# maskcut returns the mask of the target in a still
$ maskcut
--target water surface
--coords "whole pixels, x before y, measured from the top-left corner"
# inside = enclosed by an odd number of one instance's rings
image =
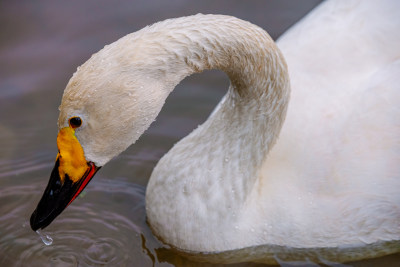
[[[44,231],[54,239],[50,246],[46,246],[29,226],[29,219],[47,184],[57,151],[56,143],[58,108],[64,88],[75,69],[89,58],[91,54],[128,33],[135,31],[146,25],[166,18],[199,13],[218,13],[234,15],[252,22],[268,30],[273,38],[277,38],[283,31],[300,18],[320,1],[313,0],[298,2],[282,1],[123,1],[89,0],[85,1],[9,1],[0,3],[0,59],[2,63],[0,69],[0,266],[212,266],[217,266],[184,258],[156,239],[152,234],[145,220],[144,199],[145,187],[151,172],[158,160],[176,142],[205,120],[226,90],[228,83],[226,76],[220,72],[212,71],[186,79],[169,98],[161,114],[146,134],[132,147],[101,169],[85,191]],[[349,264],[356,266],[396,266],[400,261],[400,254]],[[242,263],[232,266],[257,266],[252,263]]]

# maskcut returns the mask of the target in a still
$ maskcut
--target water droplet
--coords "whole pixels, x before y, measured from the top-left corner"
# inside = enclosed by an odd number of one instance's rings
[[[237,230],[238,228],[239,230],[239,226],[235,225],[237,226],[233,227]]]
[[[47,234],[43,233],[41,230],[37,230],[36,232],[39,236],[44,244],[48,246],[52,244],[53,243],[53,239]]]
[[[229,160],[229,158],[225,158],[225,162],[228,162]]]
[[[251,228],[250,230],[251,232],[255,232],[254,228]]]

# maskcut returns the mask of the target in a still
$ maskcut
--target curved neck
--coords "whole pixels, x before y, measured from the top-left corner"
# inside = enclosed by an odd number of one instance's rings
[[[166,80],[171,82],[171,88],[175,87],[184,77],[196,72],[211,69],[219,69],[227,73],[231,83],[228,93],[212,115],[203,126],[195,131],[198,135],[209,136],[208,142],[222,138],[221,143],[230,144],[225,147],[223,158],[236,157],[236,162],[247,162],[246,158],[251,158],[253,172],[246,166],[246,172],[251,172],[250,177],[257,177],[256,173],[278,136],[286,114],[290,90],[287,68],[284,58],[269,35],[262,29],[250,23],[227,16],[200,16],[195,20],[191,18],[182,18],[180,22],[172,25],[167,32],[164,25],[160,25],[163,34],[168,36],[163,43],[163,58],[168,59],[164,62]],[[168,21],[162,23],[168,25]],[[157,32],[157,26],[153,32]],[[179,28],[175,29],[177,24]]]
[[[266,32],[253,24],[228,16],[199,15],[195,20],[191,17],[178,19],[171,25],[166,21],[155,25],[145,32],[163,40],[162,49],[155,49],[150,53],[158,53],[163,61],[154,61],[152,68],[157,65],[158,75],[167,86],[167,91],[171,90],[187,75],[209,69],[220,69],[228,74],[231,84],[228,92],[207,121],[178,143],[161,159],[153,172],[148,185],[146,196],[148,218],[155,232],[169,244],[179,244],[184,249],[194,250],[209,249],[213,247],[217,250],[221,242],[226,242],[228,237],[216,237],[204,238],[204,230],[231,227],[239,218],[238,214],[256,183],[261,165],[278,136],[285,117],[290,91],[286,64],[279,50]],[[190,231],[192,236],[195,229],[200,238],[185,238],[186,233]],[[205,240],[206,244],[191,244],[188,239]],[[174,209],[170,207],[179,207],[179,211]],[[196,214],[192,213],[195,206]]]

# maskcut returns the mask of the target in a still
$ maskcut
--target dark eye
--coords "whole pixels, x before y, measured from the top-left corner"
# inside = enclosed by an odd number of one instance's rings
[[[72,128],[77,128],[81,126],[82,122],[81,118],[79,117],[73,117],[69,119],[69,123]]]

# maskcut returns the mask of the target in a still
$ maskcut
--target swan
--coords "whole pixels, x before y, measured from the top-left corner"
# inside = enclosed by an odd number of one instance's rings
[[[58,154],[48,185],[30,220],[33,230],[46,227],[78,196],[99,168],[133,144],[155,119],[171,91],[186,76],[209,69],[220,69],[229,76],[230,84],[228,91],[208,119],[161,158],[151,175],[146,192],[147,219],[155,235],[178,250],[190,253],[206,253],[245,252],[249,260],[274,261],[270,250],[324,253],[325,259],[342,261],[380,256],[400,251],[400,137],[399,80],[400,66],[398,1],[329,1],[322,4],[282,36],[276,44],[264,30],[248,22],[230,16],[201,14],[162,21],[128,35],[105,47],[78,68],[67,85],[61,102],[57,136]]]

